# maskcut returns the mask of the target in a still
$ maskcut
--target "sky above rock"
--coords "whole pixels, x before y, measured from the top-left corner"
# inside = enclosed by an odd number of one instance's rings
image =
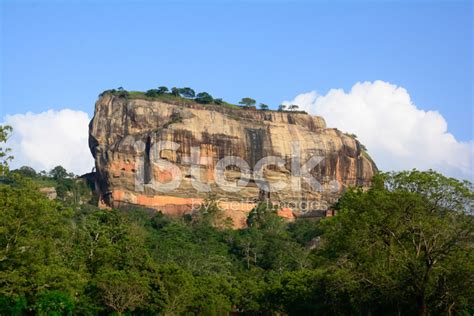
[[[473,83],[472,2],[466,1],[327,2],[315,1],[195,2],[185,1],[164,3],[121,1],[104,2],[6,1],[0,3],[1,37],[0,120],[13,126],[15,130],[10,142],[15,152],[14,166],[29,165],[39,170],[48,169],[60,164],[77,173],[88,172],[94,166],[87,144],[87,125],[93,113],[94,103],[101,90],[122,86],[130,90],[145,90],[159,86],[188,86],[235,103],[242,97],[251,97],[274,108],[284,101],[297,104],[312,114],[322,115],[330,126],[356,134],[382,170],[421,169],[433,168],[453,176],[472,179],[473,141],[472,133]]]

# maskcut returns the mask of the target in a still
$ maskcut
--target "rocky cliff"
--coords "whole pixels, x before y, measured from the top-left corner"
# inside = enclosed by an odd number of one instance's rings
[[[356,185],[368,185],[377,168],[356,139],[333,128],[327,128],[323,118],[301,113],[247,110],[215,105],[203,105],[181,99],[165,100],[118,96],[109,93],[101,96],[95,106],[95,114],[90,124],[90,148],[95,160],[97,176],[97,187],[101,195],[102,203],[109,206],[140,205],[159,210],[169,214],[179,214],[190,212],[210,194],[215,195],[236,226],[244,225],[246,215],[258,199],[265,198],[280,204],[286,215],[292,210],[295,214],[309,210],[324,209],[334,202],[346,187]],[[223,167],[218,161],[227,156],[239,157],[248,163],[250,172],[260,170],[257,178],[241,173],[246,167]],[[238,180],[245,184],[238,192],[216,180],[222,173],[227,184]],[[295,171],[297,158],[302,166],[311,158],[306,176]],[[158,185],[168,183],[179,176],[179,186],[166,190],[160,189]],[[268,155],[273,157],[265,168],[256,168],[255,164]],[[282,189],[274,192],[268,192],[268,187],[278,183]],[[309,181],[308,175],[313,176],[319,183]]]

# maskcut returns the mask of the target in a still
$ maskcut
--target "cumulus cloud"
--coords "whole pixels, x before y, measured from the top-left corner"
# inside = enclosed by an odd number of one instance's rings
[[[296,104],[310,113],[324,117],[329,127],[336,127],[345,132],[357,134],[358,138],[368,149],[380,169],[387,171],[417,168],[423,170],[431,168],[451,176],[473,180],[474,141],[466,142],[459,141],[450,133],[445,119],[437,111],[425,111],[417,108],[404,88],[382,81],[356,83],[348,93],[340,89],[333,89],[323,96],[314,91],[298,95],[291,101],[286,101],[282,104]],[[88,113],[65,109],[58,111],[49,111],[37,114],[30,113],[6,116],[3,123],[13,126],[13,134],[8,143],[12,148],[15,158],[12,164],[13,168],[28,165],[38,170],[48,170],[57,165],[62,165],[68,170],[78,174],[89,172],[94,164],[88,146]]]
[[[400,170],[416,168],[422,170],[432,168],[450,176],[473,180],[473,173],[474,141],[462,142],[457,140],[448,130],[447,122],[438,111],[425,111],[417,108],[404,88],[382,81],[371,82],[357,83],[347,93],[341,89],[332,89],[325,95],[319,95],[314,91],[298,95],[291,101],[286,101],[282,104],[297,104],[302,109],[310,113],[324,117],[329,127],[336,127],[342,131],[356,134],[361,142],[367,147],[369,152],[376,162],[379,168],[385,171],[392,170]]]
[[[88,128],[89,118],[87,113],[68,109],[57,111],[51,110],[37,114],[29,112],[25,114],[18,114],[6,116],[2,124],[7,124],[13,126],[13,133],[11,137],[8,141],[8,146],[12,148],[13,154],[15,158],[11,164],[11,168],[17,168],[24,165],[30,166],[38,171],[43,170],[49,170],[58,165],[61,165],[69,171],[79,175],[90,171],[94,165],[93,159],[88,147]]]

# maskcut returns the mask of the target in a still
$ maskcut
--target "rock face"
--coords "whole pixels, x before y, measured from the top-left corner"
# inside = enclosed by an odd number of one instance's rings
[[[376,170],[376,166],[355,139],[335,129],[327,128],[323,118],[300,113],[235,109],[216,105],[201,105],[193,102],[148,100],[143,98],[121,97],[105,93],[96,103],[94,116],[90,124],[89,146],[95,159],[98,186],[102,204],[115,207],[139,205],[177,215],[192,211],[212,193],[237,227],[245,225],[246,214],[252,209],[258,199],[269,199],[275,203],[281,203],[281,210],[292,209],[296,215],[306,210],[325,209],[337,199],[346,187],[356,185],[368,186]],[[224,168],[217,163],[226,156],[240,157],[247,162],[251,171],[260,170],[262,178],[255,178],[242,174],[236,166]],[[312,185],[295,172],[294,166],[303,165],[312,157],[314,163],[321,160],[306,176],[314,176],[321,186]],[[249,183],[238,192],[230,192],[229,187],[217,184],[220,170],[225,175],[224,180],[231,182],[240,180]],[[278,165],[269,165],[262,169],[254,167],[257,162],[267,156],[278,157]],[[172,190],[159,189],[155,184],[166,184],[180,173],[181,183]],[[278,183],[286,186],[277,192],[266,192],[261,186]],[[176,149],[169,145],[176,142]]]
[[[38,190],[42,193],[45,194],[48,199],[53,200],[57,198],[57,193],[55,187],[43,187]]]

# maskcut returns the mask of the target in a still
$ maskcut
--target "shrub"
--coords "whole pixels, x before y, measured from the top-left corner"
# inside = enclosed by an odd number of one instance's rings
[[[39,294],[34,308],[38,316],[51,316],[72,315],[74,308],[74,304],[70,296],[65,293],[58,291],[46,291]]]
[[[175,96],[179,96],[180,94],[180,89],[179,89],[175,87],[174,86],[171,90],[171,94]]]
[[[161,94],[165,94],[169,92],[169,89],[165,86],[160,86],[157,91],[159,95],[160,94],[161,96]]]
[[[239,103],[239,104],[247,106],[253,106],[257,103],[256,102],[254,99],[246,97],[247,98],[242,98],[240,102]]]
[[[196,102],[204,104],[208,104],[213,102],[214,100],[212,96],[209,93],[205,92],[201,92],[197,94],[196,99],[195,97]]]
[[[23,314],[23,310],[27,309],[26,308],[27,303],[25,298],[24,297],[14,298],[4,296],[0,296],[0,315],[4,315],[19,316]]]
[[[180,88],[179,91],[180,95],[186,98],[194,98],[195,96],[195,91],[192,89],[188,87],[184,87],[186,88]]]
[[[269,108],[270,107],[266,104],[262,103],[260,103],[260,109],[263,110],[268,110]]]

